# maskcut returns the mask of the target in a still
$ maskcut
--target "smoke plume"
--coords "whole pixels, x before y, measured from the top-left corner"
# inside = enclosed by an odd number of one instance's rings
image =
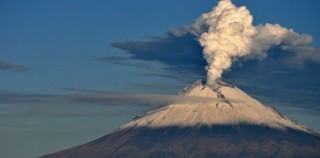
[[[212,85],[215,83],[216,79],[220,78],[224,70],[228,69],[232,64],[232,59],[236,57],[241,57],[246,55],[250,53],[250,46],[252,42],[252,36],[256,34],[256,29],[252,25],[253,18],[250,14],[249,10],[245,7],[238,8],[232,4],[230,0],[221,0],[218,5],[212,12],[201,15],[206,19],[205,21],[208,26],[208,31],[202,34],[199,39],[200,43],[204,48],[204,57],[208,63],[207,70],[207,84]]]
[[[198,18],[194,24],[184,27],[185,32],[189,32],[198,37],[199,42],[203,48],[203,55],[209,65],[206,67],[207,73],[207,85],[214,86],[217,79],[221,78],[224,71],[230,68],[234,60],[238,58],[253,59],[257,59],[262,60],[268,56],[267,51],[274,46],[280,46],[284,49],[289,50],[287,49],[310,48],[311,50],[312,37],[308,35],[301,35],[295,32],[291,29],[285,28],[278,24],[268,24],[253,26],[253,17],[245,6],[237,7],[229,0],[221,0],[215,8],[211,12],[205,13],[199,18]],[[184,33],[180,31],[179,34]]]

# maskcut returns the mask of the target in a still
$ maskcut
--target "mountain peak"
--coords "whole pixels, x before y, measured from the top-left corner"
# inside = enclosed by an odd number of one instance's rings
[[[161,107],[136,118],[128,123],[119,128],[121,129],[119,130],[134,127],[142,127],[157,128],[169,126],[191,127],[196,126],[207,126],[212,127],[216,125],[230,125],[235,126],[244,124],[247,125],[260,125],[272,128],[280,129],[284,130],[289,129],[293,129],[310,133],[313,133],[313,131],[302,125],[296,123],[283,115],[270,106],[263,105],[262,103],[254,99],[235,86],[219,80],[213,88],[205,84],[202,80],[198,80],[178,93],[180,96],[189,97],[199,97],[203,98],[204,102],[176,103]]]
[[[217,80],[216,84],[214,85],[216,86],[209,86],[202,80],[200,79],[198,80],[189,86],[188,86],[181,91],[180,90],[179,95],[187,95],[196,88],[200,88],[199,87],[202,89],[201,93],[208,91],[219,92],[222,87],[236,88],[235,86],[225,82],[221,80]],[[202,91],[205,89],[206,89],[206,91]],[[198,95],[202,95],[200,94],[195,94]]]
[[[178,93],[180,94],[178,95],[191,96],[207,97],[212,98],[223,99],[225,98],[224,94],[221,93],[222,90],[228,89],[234,92],[230,92],[232,93],[237,93],[237,87],[236,87],[221,80],[218,80],[214,86],[208,86],[204,81],[200,80],[199,80],[188,86]]]
[[[229,84],[222,81],[218,81],[213,88],[208,86],[200,80],[180,91],[180,97],[183,101],[158,108],[143,115],[135,118],[115,131],[107,135],[88,143],[72,148],[51,154],[46,155],[40,158],[109,158],[148,158],[152,157],[163,158],[186,157],[184,158],[232,157],[311,157],[318,158],[320,154],[320,135],[310,130],[304,126],[300,125],[284,116],[271,107],[262,104],[245,93],[235,86]]]

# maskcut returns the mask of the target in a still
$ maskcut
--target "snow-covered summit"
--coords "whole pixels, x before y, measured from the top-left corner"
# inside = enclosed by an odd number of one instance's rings
[[[282,129],[284,130],[288,128],[306,132],[313,133],[313,131],[302,125],[296,123],[296,122],[289,119],[278,112],[273,108],[269,106],[266,106],[248,95],[235,86],[229,84],[222,81],[218,81],[215,87],[209,87],[200,80],[182,90],[179,94],[185,97],[203,97],[206,101],[202,102],[178,103],[169,105],[156,109],[136,118],[128,123],[119,128],[121,129],[119,130],[134,127],[144,127],[155,128],[175,126],[186,127],[190,127],[207,125],[212,127],[216,125],[227,125],[236,126],[241,124],[258,125],[266,126],[272,128]]]

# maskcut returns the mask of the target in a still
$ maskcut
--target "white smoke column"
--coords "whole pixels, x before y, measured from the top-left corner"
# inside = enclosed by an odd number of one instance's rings
[[[251,52],[252,36],[256,34],[256,29],[252,24],[253,18],[249,11],[246,7],[237,7],[229,0],[221,0],[218,5],[212,12],[206,13],[199,18],[204,20],[209,29],[201,35],[199,39],[200,43],[204,48],[204,57],[208,63],[207,70],[207,84],[210,86],[214,86],[217,79],[221,78],[223,71],[231,67],[233,59],[247,55]]]

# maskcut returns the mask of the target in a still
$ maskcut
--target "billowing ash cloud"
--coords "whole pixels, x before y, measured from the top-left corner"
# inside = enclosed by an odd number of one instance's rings
[[[221,0],[215,8],[211,12],[203,14],[195,23],[189,26],[186,26],[182,29],[171,31],[177,35],[180,35],[186,33],[192,33],[198,38],[199,42],[203,48],[203,55],[208,64],[207,68],[207,85],[214,85],[215,81],[221,77],[224,71],[230,68],[233,62],[238,58],[242,57],[246,59],[263,59],[268,56],[267,51],[274,46],[280,46],[286,50],[292,50],[309,47],[312,42],[312,37],[308,35],[301,35],[295,32],[291,29],[285,28],[278,24],[269,24],[254,26],[252,25],[253,18],[249,11],[245,6],[237,7],[229,0]]]
[[[235,7],[230,0],[222,0],[214,10],[201,16],[192,24],[183,26],[179,28],[171,29],[164,35],[143,40],[123,41],[112,42],[111,46],[122,50],[129,56],[128,60],[137,60],[160,63],[165,66],[159,75],[159,71],[154,71],[154,74],[166,78],[183,80],[189,82],[206,76],[206,72],[204,68],[209,62],[213,63],[215,55],[204,55],[201,40],[205,45],[205,49],[210,46],[210,49],[230,49],[228,48],[221,48],[221,46],[229,46],[218,42],[229,40],[231,44],[242,48],[226,56],[226,61],[233,62],[238,61],[230,67],[219,70],[231,70],[212,75],[215,76],[223,76],[225,80],[235,79],[238,80],[245,78],[241,76],[246,76],[246,81],[250,80],[256,83],[260,83],[263,77],[264,83],[268,82],[271,78],[269,74],[274,71],[289,71],[297,77],[301,75],[303,69],[305,79],[315,78],[312,83],[319,84],[319,76],[314,73],[319,71],[320,61],[320,50],[312,46],[312,36],[299,34],[288,28],[284,27],[279,24],[260,24],[255,26],[251,24],[252,17],[249,12],[245,7]],[[255,33],[251,36],[241,32],[236,32],[237,38],[234,33],[229,33],[225,31],[237,31],[237,25],[242,25],[247,27],[243,31],[254,29]],[[248,40],[247,43],[241,41],[230,40],[228,38],[244,40]],[[102,58],[110,60],[99,60],[111,63],[112,58]],[[222,29],[218,29],[218,23],[225,25]],[[127,62],[112,62],[115,63],[128,65]],[[215,35],[213,40],[209,38],[209,34]],[[288,78],[282,81],[284,85],[288,82]],[[241,12],[241,14],[233,15],[234,12]],[[221,36],[225,33],[229,36],[217,37],[216,36]],[[303,84],[312,85],[310,81]],[[214,83],[214,78],[210,80]],[[217,47],[213,44],[219,44]],[[222,21],[227,18],[231,19]],[[206,60],[203,56],[207,56]]]

